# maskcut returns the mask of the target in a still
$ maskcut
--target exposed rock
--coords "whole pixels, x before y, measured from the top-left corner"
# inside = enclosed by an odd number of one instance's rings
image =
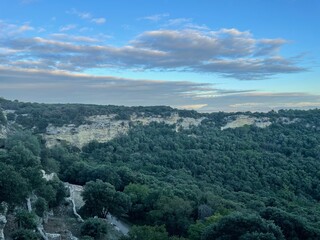
[[[73,235],[70,231],[67,231],[65,235],[65,239],[68,240],[78,240],[78,238],[74,236]]]
[[[61,240],[61,234],[51,233],[47,233],[47,236],[48,240]]]
[[[272,124],[270,120],[266,117],[260,118],[252,117],[244,115],[238,115],[235,120],[233,120],[227,123],[225,126],[221,127],[221,130],[224,130],[230,128],[235,128],[242,127],[246,125],[254,125],[260,128],[264,128],[269,126]]]
[[[46,181],[50,181],[54,179],[56,176],[57,178],[57,174],[55,173],[48,174],[43,170],[41,170],[41,172],[43,176],[44,179],[46,179]]]
[[[5,239],[4,234],[4,228],[7,222],[6,216],[1,214],[0,215],[0,240],[4,240]]]
[[[72,207],[73,213],[78,221],[80,222],[84,222],[84,221],[77,211],[78,210],[85,204],[81,195],[81,194],[83,191],[83,187],[78,185],[68,184],[70,183],[65,183],[65,186],[68,187],[68,188],[70,192],[70,197],[66,199],[68,200],[72,203]]]
[[[283,124],[289,124],[287,125],[292,124],[299,122],[300,120],[299,118],[295,118],[291,120],[290,118],[286,117],[281,117],[277,119],[277,122],[279,122]]]
[[[130,120],[116,120],[114,114],[110,115],[99,115],[91,116],[86,119],[88,123],[87,124],[83,124],[77,127],[73,124],[65,125],[61,127],[56,127],[50,124],[47,128],[44,137],[48,148],[54,146],[61,141],[65,141],[79,148],[80,148],[92,141],[95,140],[99,142],[107,142],[122,134],[127,134],[132,125],[138,124],[147,125],[152,122],[163,123],[171,125],[176,124],[176,131],[178,131],[180,127],[184,129],[188,129],[192,126],[198,126],[204,118],[195,119],[193,118],[182,118],[176,113],[168,117],[155,116],[149,117],[139,117],[133,113]]]

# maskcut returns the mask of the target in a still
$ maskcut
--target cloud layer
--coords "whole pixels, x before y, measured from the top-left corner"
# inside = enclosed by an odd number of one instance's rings
[[[190,19],[168,19],[161,29],[142,32],[123,45],[117,46],[105,43],[105,38],[92,36],[74,35],[69,32],[78,28],[74,25],[67,24],[58,28],[56,32],[49,32],[42,28],[37,28],[26,22],[20,25],[8,23],[0,20],[0,96],[25,101],[52,102],[66,102],[125,105],[169,105],[175,107],[209,112],[214,111],[265,111],[282,108],[311,108],[320,107],[320,96],[301,93],[269,93],[258,91],[221,89],[211,83],[200,83],[185,81],[159,81],[144,79],[119,78],[112,76],[105,76],[101,77],[84,74],[84,72],[92,72],[96,69],[105,69],[145,71],[180,71],[213,74],[240,80],[259,80],[269,78],[276,75],[301,72],[306,70],[299,62],[299,58],[287,57],[280,55],[281,49],[289,42],[284,39],[259,39],[254,37],[252,33],[231,28],[212,31],[208,27],[195,25]],[[74,11],[69,12],[90,23],[103,24],[106,19],[93,17],[91,13]],[[168,17],[167,13],[143,18],[151,22],[156,22]],[[184,25],[178,29],[176,25]]]
[[[118,78],[110,76],[100,77],[92,76],[84,74],[78,74],[62,71],[53,71],[15,68],[7,67],[0,67],[0,88],[1,96],[10,99],[18,99],[22,101],[31,101],[51,103],[77,103],[110,104],[132,106],[145,105],[167,105],[179,108],[188,109],[194,109],[205,112],[220,111],[268,111],[272,109],[289,108],[313,108],[320,107],[320,96],[301,93],[264,93],[252,91],[237,91],[218,89],[215,85],[182,81],[164,81],[136,80],[124,78]]]
[[[96,39],[84,36],[76,36],[58,33],[40,37],[23,36],[21,33],[35,29],[27,23],[21,26],[0,22],[0,49],[5,49],[0,56],[0,64],[7,66],[29,68],[30,63],[34,68],[43,69],[77,71],[100,68],[115,69],[130,69],[204,72],[242,80],[255,80],[264,79],[274,75],[306,71],[306,69],[298,64],[297,59],[281,56],[279,51],[288,42],[283,39],[256,39],[250,32],[233,29],[221,29],[217,31],[194,29],[188,28],[177,30],[162,29],[143,32],[123,46],[114,46],[103,43]],[[93,18],[90,13],[73,12],[80,17],[98,23],[102,23],[106,20],[100,18]],[[60,31],[65,33],[77,26],[71,24],[60,27]],[[148,18],[155,19],[159,16],[152,16]]]

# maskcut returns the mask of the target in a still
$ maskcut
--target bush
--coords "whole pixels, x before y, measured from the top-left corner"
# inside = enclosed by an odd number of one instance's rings
[[[100,239],[103,235],[107,234],[107,224],[105,220],[97,218],[88,218],[83,224],[81,228],[81,235],[84,236],[89,236],[95,239]]]
[[[20,229],[16,231],[12,234],[12,239],[15,240],[38,240],[42,238],[34,231],[29,229]]]

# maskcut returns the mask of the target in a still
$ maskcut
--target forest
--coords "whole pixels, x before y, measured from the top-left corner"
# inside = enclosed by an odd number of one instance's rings
[[[35,229],[35,216],[41,217],[45,212],[62,204],[68,193],[62,182],[66,182],[84,186],[83,198],[85,203],[79,213],[85,220],[81,228],[81,239],[104,239],[107,231],[103,219],[110,213],[130,223],[132,227],[128,235],[122,236],[121,240],[197,240],[302,239],[320,239],[320,110],[282,110],[265,113],[244,113],[250,117],[268,117],[273,124],[265,128],[248,125],[238,128],[221,130],[221,126],[240,113],[200,113],[193,111],[179,110],[164,106],[156,107],[134,107],[67,104],[47,104],[25,103],[0,99],[0,126],[8,128],[8,137],[1,139],[0,160],[0,196],[1,210],[15,215],[17,230],[12,233],[11,239],[40,239]],[[72,123],[80,125],[86,121],[86,117],[98,114],[116,114],[118,119],[129,119],[132,113],[138,114],[167,116],[176,111],[181,117],[205,118],[200,125],[175,131],[175,126],[158,123],[133,126],[129,132],[104,143],[93,141],[80,149],[63,142],[52,148],[47,148],[41,135],[49,124],[60,126]],[[33,194],[37,196],[33,212],[28,212],[22,207],[27,197]],[[57,173],[58,177],[51,181],[44,181],[40,170]],[[289,119],[290,124],[279,119]]]

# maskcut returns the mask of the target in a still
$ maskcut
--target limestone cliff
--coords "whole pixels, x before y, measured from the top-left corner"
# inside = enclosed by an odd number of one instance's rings
[[[99,115],[91,116],[86,119],[88,123],[77,126],[71,124],[60,127],[56,127],[52,125],[48,126],[44,135],[48,147],[51,147],[62,141],[65,141],[79,148],[82,147],[91,141],[95,140],[99,142],[107,142],[122,134],[127,134],[131,127],[140,124],[147,125],[153,122],[164,123],[170,125],[176,125],[176,130],[177,132],[180,128],[187,129],[193,126],[198,126],[204,118],[195,119],[195,118],[180,117],[176,112],[168,117],[155,116],[149,117],[139,117],[135,114],[131,115],[130,120],[120,120],[116,119],[116,115]]]

